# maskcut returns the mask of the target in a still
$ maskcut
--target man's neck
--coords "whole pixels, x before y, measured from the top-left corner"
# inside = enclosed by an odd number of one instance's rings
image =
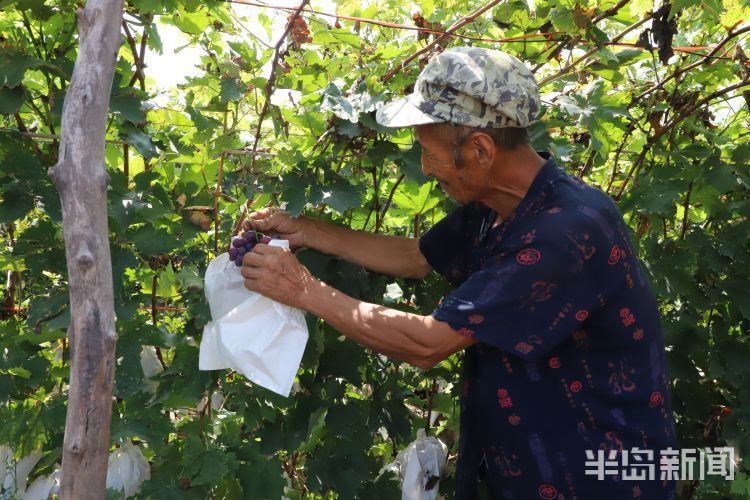
[[[492,177],[492,181],[487,190],[487,195],[480,200],[494,211],[499,215],[493,225],[498,224],[510,215],[524,197],[545,162],[530,145],[517,147],[513,152],[499,156],[494,167],[495,173]]]

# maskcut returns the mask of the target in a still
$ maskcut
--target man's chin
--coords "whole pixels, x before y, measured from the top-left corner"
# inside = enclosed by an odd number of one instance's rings
[[[444,189],[441,189],[442,193],[448,198],[453,201],[459,204],[464,204],[464,203],[450,192]]]
[[[447,197],[458,204],[465,204],[465,203],[452,194],[452,192],[447,189],[446,190],[446,185],[442,182],[439,181],[437,184],[437,188]]]

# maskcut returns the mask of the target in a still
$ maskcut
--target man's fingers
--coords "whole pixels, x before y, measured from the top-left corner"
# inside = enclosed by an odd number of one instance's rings
[[[243,266],[255,267],[259,267],[262,265],[263,257],[261,254],[255,253],[252,251],[246,253],[243,257],[242,262]]]
[[[285,253],[286,249],[279,247],[272,247],[266,244],[258,243],[254,247],[251,253],[255,253],[261,255],[271,255],[276,254]]]
[[[247,218],[243,223],[244,230],[247,231],[252,229],[264,232],[270,231],[276,228],[284,222],[284,218],[289,216],[287,212],[277,207],[267,207],[260,210],[250,213]]]
[[[276,209],[272,207],[268,207],[257,211],[251,212],[243,222],[243,227],[245,231],[252,230],[250,229],[262,230],[267,227],[269,218],[274,214]]]
[[[267,207],[260,210],[249,213],[249,218],[252,220],[264,219],[268,217],[277,209],[273,207]]]
[[[263,219],[257,220],[248,220],[246,221],[248,225],[248,229],[253,229],[262,231],[266,230],[270,227],[271,217]]]
[[[254,267],[243,266],[241,269],[241,274],[246,280],[255,280],[259,279],[260,273],[260,268]]]
[[[256,230],[265,231],[271,230],[277,227],[281,223],[281,219],[286,215],[282,212],[274,212],[267,217],[262,219],[254,220],[249,221],[250,225]]]

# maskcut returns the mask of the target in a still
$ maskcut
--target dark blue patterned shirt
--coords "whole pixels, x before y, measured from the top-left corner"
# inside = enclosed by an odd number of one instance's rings
[[[490,228],[496,213],[480,203],[460,207],[443,219],[420,239],[420,249],[432,266],[458,287],[440,303],[433,316],[479,342],[465,349],[463,364],[463,391],[456,499],[475,499],[478,472],[482,468],[492,499],[672,499],[675,482],[660,479],[660,450],[677,447],[669,396],[665,352],[656,300],[632,248],[623,218],[609,196],[561,170],[547,154],[548,159],[514,212],[498,226]],[[622,451],[631,452],[636,448],[653,452],[654,480],[623,478]],[[619,466],[601,479],[595,476],[585,451],[615,453]],[[639,467],[649,463],[648,456],[640,455]]]

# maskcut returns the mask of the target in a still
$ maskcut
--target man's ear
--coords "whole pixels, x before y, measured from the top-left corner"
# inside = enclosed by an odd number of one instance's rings
[[[481,167],[488,168],[493,165],[497,154],[497,147],[494,141],[488,134],[481,132],[474,132],[464,144],[465,149],[463,152],[466,158],[471,158],[471,160]]]

